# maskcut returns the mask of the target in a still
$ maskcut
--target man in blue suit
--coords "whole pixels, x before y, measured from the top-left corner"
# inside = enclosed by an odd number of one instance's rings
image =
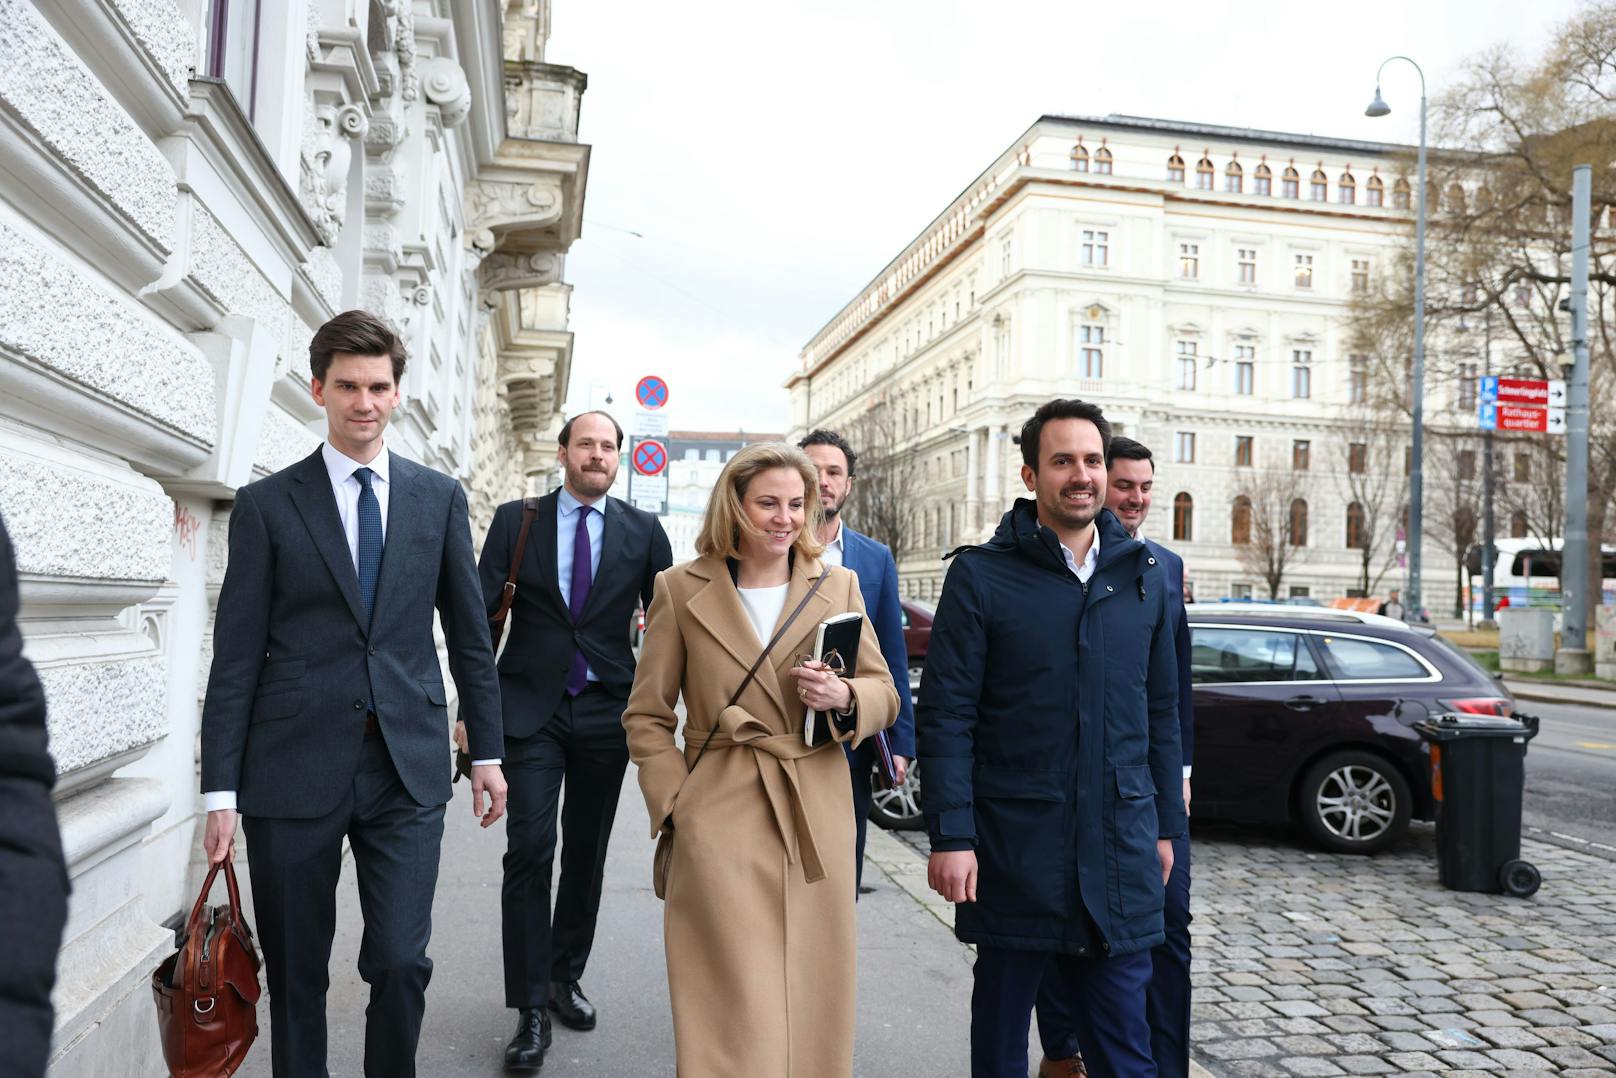
[[[1173,841],[1173,867],[1166,889],[1164,916],[1165,941],[1151,950],[1152,970],[1146,1003],[1152,1050],[1158,1073],[1166,1078],[1188,1075],[1191,1007],[1189,905],[1191,853],[1188,830]],[[1135,440],[1115,436],[1109,445],[1107,505],[1130,536],[1136,538],[1153,502],[1154,465],[1150,449]],[[1190,636],[1184,604],[1184,574],[1182,558],[1148,538],[1142,540],[1166,570],[1178,668],[1178,715],[1183,766],[1183,798],[1187,810],[1191,799],[1191,766],[1193,747],[1193,689],[1190,666]],[[1045,1054],[1038,1078],[1084,1074],[1068,998],[1057,990],[1056,978],[1047,975],[1037,1001],[1039,1031]]]
[[[894,559],[889,547],[846,526],[841,511],[851,491],[856,472],[856,453],[839,433],[816,429],[798,444],[817,466],[823,518],[818,537],[826,547],[821,559],[832,565],[841,565],[856,574],[866,610],[899,693],[900,709],[896,725],[888,732],[899,784],[902,784],[915,751],[913,705],[908,686],[908,662]],[[876,761],[876,741],[871,737],[857,749],[848,750],[857,831],[856,852],[856,877],[861,888],[868,815],[872,799],[871,775]]]

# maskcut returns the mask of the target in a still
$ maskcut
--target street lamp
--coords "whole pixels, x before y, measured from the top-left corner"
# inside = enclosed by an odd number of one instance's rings
[[[1381,96],[1380,76],[1386,66],[1395,60],[1402,60],[1414,67],[1420,78],[1420,128],[1418,144],[1414,356],[1412,379],[1412,439],[1409,522],[1407,544],[1409,554],[1408,571],[1407,603],[1418,618],[1423,610],[1422,592],[1423,403],[1425,306],[1425,259],[1427,168],[1426,128],[1427,124],[1426,88],[1423,70],[1408,56],[1398,55],[1385,60],[1377,71],[1375,97],[1365,110],[1366,117],[1384,117],[1392,111]]]

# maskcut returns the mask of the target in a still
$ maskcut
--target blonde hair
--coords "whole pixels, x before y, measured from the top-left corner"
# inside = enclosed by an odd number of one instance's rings
[[[741,533],[762,534],[748,519],[743,508],[743,498],[752,481],[763,472],[778,469],[794,470],[803,478],[806,522],[793,544],[793,550],[802,555],[818,558],[824,547],[817,537],[817,528],[824,518],[817,494],[818,476],[816,467],[803,451],[785,443],[754,443],[739,450],[725,465],[712,492],[695,545],[698,554],[723,558],[739,557]]]

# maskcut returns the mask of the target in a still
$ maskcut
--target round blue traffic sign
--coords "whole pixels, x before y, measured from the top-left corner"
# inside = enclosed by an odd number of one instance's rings
[[[669,392],[667,383],[659,376],[649,375],[640,379],[636,387],[636,398],[640,406],[647,409],[659,409],[667,403]]]

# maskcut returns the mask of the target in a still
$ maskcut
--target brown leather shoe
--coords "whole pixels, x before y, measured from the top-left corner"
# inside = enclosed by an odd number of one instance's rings
[[[1086,1078],[1087,1070],[1080,1056],[1074,1056],[1068,1059],[1054,1060],[1043,1058],[1039,1067],[1037,1078]]]

